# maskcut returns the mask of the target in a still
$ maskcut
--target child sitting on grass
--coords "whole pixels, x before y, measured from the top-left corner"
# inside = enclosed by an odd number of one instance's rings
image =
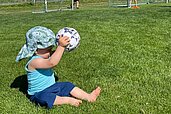
[[[51,54],[52,47],[56,45],[56,41],[55,34],[49,29],[45,27],[39,26],[37,26],[32,28],[26,33],[26,43],[21,49],[16,59],[17,62],[22,59],[25,58],[30,57],[29,61],[28,62],[25,67],[25,69],[27,72],[28,84],[28,88],[27,92],[28,92],[31,101],[42,106],[46,106],[48,108],[52,108],[54,104],[55,105],[69,104],[75,106],[79,106],[82,102],[82,100],[86,100],[89,102],[95,102],[101,91],[100,87],[98,87],[90,93],[90,94],[77,87],[73,84],[70,82],[55,82],[54,71],[51,69],[54,67],[58,64],[61,59],[64,52],[65,48],[69,43],[70,42],[69,38],[65,36],[60,38],[58,42],[58,46],[53,54]]]

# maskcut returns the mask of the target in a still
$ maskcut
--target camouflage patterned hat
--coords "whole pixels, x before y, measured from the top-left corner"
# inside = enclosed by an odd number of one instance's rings
[[[26,44],[24,44],[24,45],[21,49],[16,58],[16,62],[17,62],[22,59],[25,58],[30,57],[34,54],[37,49],[44,49],[51,46],[55,46],[56,44],[56,39],[55,34],[52,32],[53,31],[45,27],[39,26],[38,26],[31,28],[26,34]]]

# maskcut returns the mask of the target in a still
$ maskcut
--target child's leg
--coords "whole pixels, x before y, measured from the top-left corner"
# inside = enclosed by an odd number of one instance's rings
[[[131,8],[132,2],[132,0],[130,0],[129,3],[129,8]]]
[[[135,6],[137,6],[137,0],[135,0]]]
[[[90,93],[90,94],[77,87],[74,87],[72,91],[70,93],[72,96],[83,100],[88,100],[90,102],[95,102],[100,93],[101,89],[102,88],[98,87]]]
[[[53,105],[57,105],[68,104],[78,107],[82,102],[83,101],[70,97],[64,97],[56,96],[56,98]]]
[[[76,8],[79,8],[79,1],[76,1]]]

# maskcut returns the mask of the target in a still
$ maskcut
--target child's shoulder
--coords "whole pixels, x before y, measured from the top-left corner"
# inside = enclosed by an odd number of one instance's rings
[[[25,66],[26,70],[30,71],[31,68],[29,68],[31,64],[36,64],[37,63],[37,59],[42,58],[41,56],[35,55],[31,57],[30,57],[26,65]],[[33,62],[33,60],[34,60],[34,61]]]
[[[35,55],[31,57],[30,57],[27,63],[29,63],[34,60],[39,58],[43,58],[41,56]]]

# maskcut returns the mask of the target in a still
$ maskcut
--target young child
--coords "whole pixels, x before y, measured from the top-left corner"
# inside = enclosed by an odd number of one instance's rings
[[[28,62],[25,67],[26,72],[27,70],[28,86],[28,91],[27,89],[31,101],[42,106],[46,106],[48,108],[52,108],[54,104],[55,105],[69,104],[75,106],[79,106],[82,102],[82,100],[86,100],[89,102],[95,102],[101,91],[100,87],[98,87],[91,92],[90,94],[77,87],[73,84],[70,82],[55,82],[54,72],[53,72],[52,68],[56,66],[59,62],[64,52],[65,48],[69,43],[69,38],[65,36],[60,38],[58,42],[58,46],[53,54],[51,54],[51,51],[52,47],[56,45],[56,41],[55,34],[49,29],[45,27],[39,26],[37,26],[32,28],[26,33],[26,43],[21,49],[16,59],[17,62],[24,58],[30,57],[29,61]]]

